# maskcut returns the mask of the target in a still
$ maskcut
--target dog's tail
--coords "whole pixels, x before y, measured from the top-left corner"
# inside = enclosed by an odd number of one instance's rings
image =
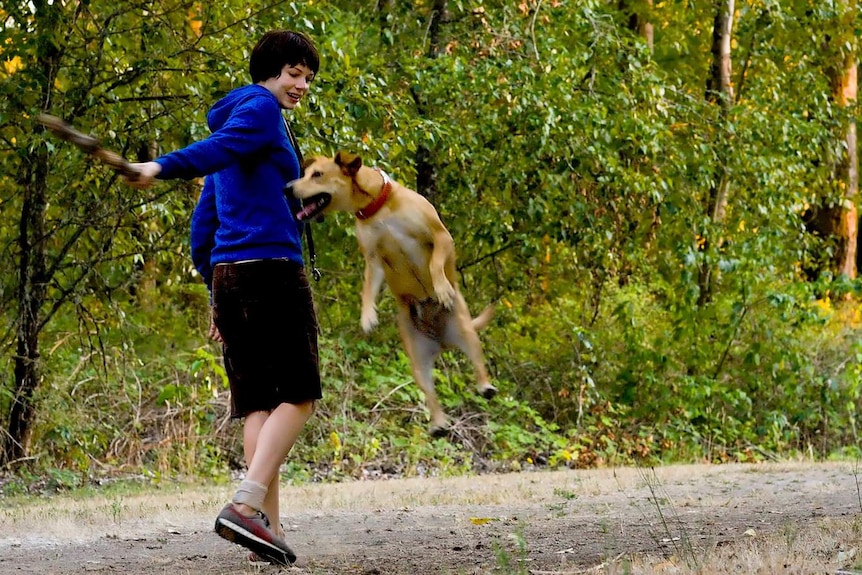
[[[477,332],[486,327],[493,317],[494,315],[495,309],[493,305],[488,305],[479,315],[472,319],[472,325]]]

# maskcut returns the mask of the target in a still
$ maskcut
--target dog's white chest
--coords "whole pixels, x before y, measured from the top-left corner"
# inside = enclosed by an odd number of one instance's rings
[[[366,222],[357,227],[357,238],[366,254],[376,254],[376,258],[383,263],[384,267],[397,273],[406,269],[426,266],[432,238],[425,228],[413,225],[411,221],[398,218],[381,218]]]
[[[428,232],[399,218],[379,218],[358,227],[357,232],[358,239],[366,245],[384,249],[390,249],[395,245],[403,245],[406,249],[410,249],[423,241],[427,241]]]

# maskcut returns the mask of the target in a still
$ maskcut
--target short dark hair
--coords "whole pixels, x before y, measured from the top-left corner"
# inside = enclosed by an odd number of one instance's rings
[[[285,30],[274,30],[266,33],[262,36],[253,49],[250,57],[249,70],[253,83],[257,83],[280,75],[285,65],[304,65],[316,74],[319,68],[319,57],[318,52],[312,40],[306,35],[300,32]]]

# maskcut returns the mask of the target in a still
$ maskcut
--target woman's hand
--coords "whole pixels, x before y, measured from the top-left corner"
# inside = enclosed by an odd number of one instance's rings
[[[124,175],[123,179],[126,184],[137,189],[145,189],[151,186],[155,178],[161,171],[161,165],[156,162],[146,162],[142,163],[133,163],[129,165],[138,175],[133,181]]]
[[[223,339],[217,327],[213,321],[212,321],[209,329],[208,336],[213,340],[217,342],[223,343]]]

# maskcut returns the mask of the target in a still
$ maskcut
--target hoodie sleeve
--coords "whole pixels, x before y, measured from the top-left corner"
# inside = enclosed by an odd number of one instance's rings
[[[206,283],[208,289],[212,294],[212,281],[213,271],[211,261],[211,252],[215,245],[215,234],[219,226],[219,222],[216,207],[213,177],[207,177],[200,197],[191,217],[191,255],[194,266]]]
[[[163,167],[157,179],[165,180],[179,178],[186,179],[209,175],[225,168],[244,158],[251,156],[284,136],[281,131],[281,115],[277,100],[273,97],[258,95],[238,104],[232,111],[224,124],[205,139],[195,142],[184,148],[167,154],[155,160]]]

